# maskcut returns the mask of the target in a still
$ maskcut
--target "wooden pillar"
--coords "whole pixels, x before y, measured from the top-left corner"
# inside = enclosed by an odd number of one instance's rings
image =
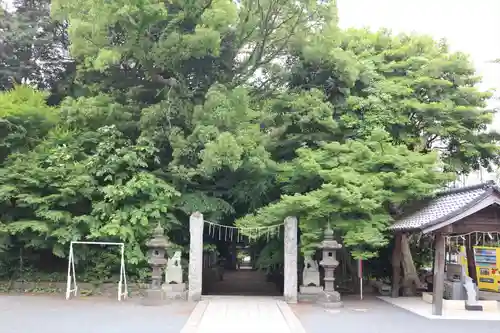
[[[392,280],[391,297],[395,298],[399,297],[400,286],[401,278],[401,258],[402,254],[401,249],[402,234],[398,232],[395,235],[395,241],[392,256]]]
[[[444,286],[445,264],[445,238],[443,233],[436,233],[435,236],[434,264],[433,291],[433,295],[432,314],[441,316],[443,312],[443,300]]]
[[[467,242],[466,247],[465,245],[467,260],[467,266],[469,275],[476,284],[477,285],[478,283],[476,266],[474,253],[473,246],[471,242]]]

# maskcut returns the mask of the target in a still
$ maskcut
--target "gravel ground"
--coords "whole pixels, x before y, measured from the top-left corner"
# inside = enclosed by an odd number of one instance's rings
[[[500,333],[500,322],[496,321],[445,320],[433,320],[422,317],[382,301],[375,298],[371,298],[362,301],[350,299],[344,299],[344,309],[328,312],[318,307],[307,304],[300,304],[291,306],[294,311],[301,321],[307,333],[328,333],[332,332],[359,333],[441,333],[445,332],[462,333],[469,333],[475,331],[483,333]]]
[[[163,306],[144,306],[137,300],[130,299],[124,302],[119,303],[115,300],[94,298],[66,300],[57,297],[35,296],[0,296],[0,333],[178,333],[184,325],[194,307],[194,304],[185,302],[171,304]]]

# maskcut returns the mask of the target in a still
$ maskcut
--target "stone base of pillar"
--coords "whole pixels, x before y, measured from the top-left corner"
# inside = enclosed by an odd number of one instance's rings
[[[321,306],[325,308],[338,308],[343,307],[343,303],[341,300],[340,292],[339,294],[337,291],[323,291],[319,296],[316,302],[316,304]]]
[[[186,284],[184,283],[176,283],[168,284],[164,283],[162,286],[162,289],[166,292],[182,292],[186,290]]]
[[[480,304],[474,303],[476,304],[471,304],[467,302],[465,302],[465,309],[468,311],[483,311],[483,306]]]
[[[188,289],[188,301],[194,302],[198,302],[201,301],[201,292],[190,292]]]
[[[162,289],[164,293],[166,299],[171,300],[186,300],[187,298],[187,292],[186,288],[185,283],[182,283],[178,284],[164,284],[162,285]]]
[[[145,296],[142,300],[142,304],[144,305],[151,306],[159,306],[168,303],[168,300],[166,299],[164,291],[160,289],[148,289]]]
[[[316,302],[321,294],[323,293],[323,287],[319,286],[300,286],[299,293],[298,297],[299,301],[312,302]]]

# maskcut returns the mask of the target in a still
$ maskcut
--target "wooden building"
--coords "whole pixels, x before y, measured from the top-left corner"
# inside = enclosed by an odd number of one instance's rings
[[[398,262],[397,255],[401,256],[400,247],[402,235],[412,233],[432,234],[434,238],[433,306],[432,310],[433,315],[442,315],[445,271],[445,238],[460,235],[468,235],[466,244],[470,276],[476,281],[474,258],[472,246],[478,243],[477,234],[493,234],[497,235],[500,231],[500,188],[496,186],[494,182],[488,182],[482,184],[444,191],[427,200],[417,203],[411,211],[401,217],[391,228],[395,233],[396,241],[393,262]],[[400,265],[395,264],[393,268],[393,297],[399,296],[399,286]]]

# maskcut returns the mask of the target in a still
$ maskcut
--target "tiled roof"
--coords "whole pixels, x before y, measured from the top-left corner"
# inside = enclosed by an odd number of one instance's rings
[[[494,182],[490,182],[472,186],[449,190],[439,193],[421,209],[415,212],[403,217],[390,227],[390,229],[396,231],[424,229],[433,225],[447,220],[459,214],[464,210],[469,208],[492,192],[495,187]]]

